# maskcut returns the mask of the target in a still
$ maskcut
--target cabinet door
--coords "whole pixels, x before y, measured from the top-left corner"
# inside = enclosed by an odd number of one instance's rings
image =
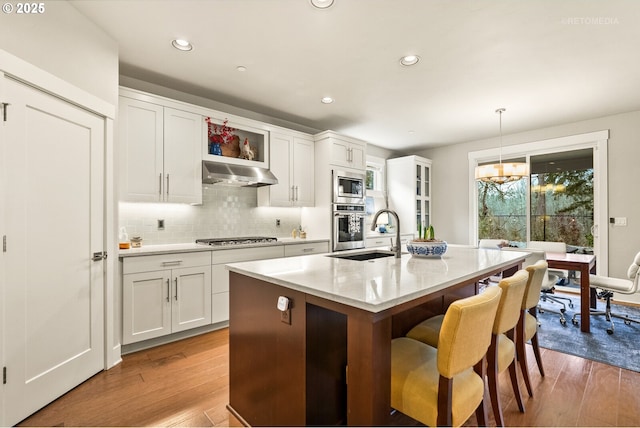
[[[209,324],[211,323],[211,273],[210,266],[201,266],[199,267],[181,268],[172,270],[172,280],[173,284],[171,300],[172,302],[172,332],[177,332]]]
[[[338,166],[351,167],[350,158],[350,144],[345,141],[337,139],[331,139],[331,163]]]
[[[295,137],[293,141],[293,184],[294,201],[296,206],[315,206],[315,196],[314,187],[315,183],[314,166],[314,142],[303,138]]]
[[[157,337],[171,333],[171,270],[165,270],[123,275],[123,345]]]
[[[212,282],[212,293],[211,297],[212,303],[212,323],[227,321],[229,320],[229,272],[226,268],[224,263],[211,266],[212,277],[216,279]]]
[[[350,157],[350,167],[365,170],[366,168],[366,150],[364,145],[351,144],[350,149],[351,150]]]
[[[176,202],[202,204],[202,172],[201,168],[204,122],[202,116],[195,114],[165,107],[164,112],[164,200],[168,202]]]
[[[278,184],[270,186],[267,190],[269,194],[269,206],[291,206],[293,193],[293,184],[291,174],[291,165],[293,162],[293,153],[292,149],[293,143],[293,137],[286,135],[273,133],[270,139],[270,148],[271,152],[270,161],[270,169],[278,180]]]
[[[163,106],[124,97],[119,98],[119,117],[120,165],[120,176],[121,198],[128,201],[151,202],[161,201],[163,192]]]

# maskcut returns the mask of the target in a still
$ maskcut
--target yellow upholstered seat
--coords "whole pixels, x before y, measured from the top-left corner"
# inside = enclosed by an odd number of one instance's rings
[[[498,374],[509,368],[513,391],[520,410],[525,411],[517,379],[516,356],[516,344],[507,336],[514,337],[516,327],[520,317],[524,294],[529,277],[529,273],[525,270],[520,270],[510,277],[505,278],[500,281],[498,286],[502,291],[500,302],[492,328],[492,341],[487,354],[488,367],[487,371],[492,405],[497,426],[503,426],[504,422],[498,387]],[[432,346],[438,346],[444,335],[440,334],[443,316],[435,316],[418,324],[407,333],[407,337],[424,342]]]
[[[486,424],[484,373],[486,353],[491,341],[491,330],[502,292],[498,287],[490,287],[480,294],[459,300],[451,304],[442,321],[442,338],[438,349],[406,337],[397,338],[392,341],[391,370],[391,407],[429,426],[444,425],[461,426],[475,411],[480,425]]]

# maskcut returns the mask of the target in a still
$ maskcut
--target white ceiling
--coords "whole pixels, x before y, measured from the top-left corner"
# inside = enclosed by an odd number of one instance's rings
[[[306,0],[92,0],[71,3],[118,41],[122,74],[318,129],[330,129],[392,150],[413,149],[493,137],[499,133],[495,108],[504,107],[503,132],[507,134],[640,109],[640,0],[336,0],[332,9],[318,10]],[[186,38],[194,44],[194,50],[185,54],[170,46],[173,38]],[[415,53],[422,58],[416,66],[407,68],[398,64],[401,56]],[[336,100],[328,106],[319,101],[326,95]],[[246,66],[246,72],[237,71],[236,66]]]

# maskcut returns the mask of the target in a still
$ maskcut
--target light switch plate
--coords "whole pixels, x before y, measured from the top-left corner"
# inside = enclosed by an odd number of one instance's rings
[[[625,217],[615,217],[614,220],[613,225],[616,226],[627,226],[627,218]]]

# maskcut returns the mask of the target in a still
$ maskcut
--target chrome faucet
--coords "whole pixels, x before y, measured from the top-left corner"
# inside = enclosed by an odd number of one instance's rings
[[[391,247],[391,251],[395,251],[395,257],[400,259],[401,255],[400,228],[400,221],[398,215],[395,211],[387,209],[381,209],[376,212],[372,221],[371,231],[375,231],[376,226],[376,222],[380,214],[385,213],[391,214],[395,218],[396,224],[396,245]]]

